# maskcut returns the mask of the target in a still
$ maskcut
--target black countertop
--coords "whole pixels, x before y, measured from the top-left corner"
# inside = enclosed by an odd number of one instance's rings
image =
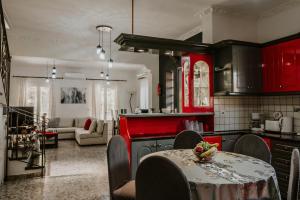
[[[211,116],[215,114],[213,112],[209,112],[207,113],[144,113],[136,114],[132,113],[128,114],[120,114],[121,117],[134,118],[143,118],[160,117],[177,117],[194,116]]]
[[[250,130],[233,130],[231,131],[221,131],[209,132],[205,132],[200,135],[205,136],[218,136],[235,135],[254,134],[263,137],[267,137],[267,138],[283,140],[293,141],[297,142],[300,141],[300,135],[298,135],[295,133],[285,134],[287,133],[278,133],[258,132],[253,132]],[[167,136],[153,136],[136,138],[132,138],[133,141],[145,140],[158,139],[171,139],[175,138],[175,136],[171,136],[169,135]]]

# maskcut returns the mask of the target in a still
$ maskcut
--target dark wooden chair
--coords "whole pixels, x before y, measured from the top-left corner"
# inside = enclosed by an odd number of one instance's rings
[[[300,198],[299,194],[299,190],[300,172],[300,158],[299,151],[298,149],[294,149],[292,153],[291,162],[290,173],[289,180],[288,193],[287,200],[297,200]]]
[[[136,176],[136,199],[139,200],[191,200],[191,192],[189,184],[185,176],[179,167],[174,163],[168,159],[164,157],[158,156],[151,156],[142,161],[138,168]]]
[[[204,140],[203,139],[202,136],[198,133],[194,131],[189,130],[185,130],[181,132],[176,136],[174,144],[174,149],[192,149],[199,143]]]
[[[107,153],[108,171],[109,181],[110,195],[112,200],[135,200],[135,181],[131,180],[131,173],[126,144],[124,140],[121,136],[117,135],[112,137],[108,144]]]
[[[237,141],[234,147],[234,152],[237,153],[249,156],[260,159],[268,163],[271,163],[271,154],[270,150],[268,146],[262,138],[256,135],[252,134],[246,134],[248,135],[241,136]]]

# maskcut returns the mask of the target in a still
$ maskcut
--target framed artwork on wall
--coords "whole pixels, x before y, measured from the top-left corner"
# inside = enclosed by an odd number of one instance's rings
[[[85,88],[68,87],[64,88],[61,88],[61,104],[86,104],[86,88]]]

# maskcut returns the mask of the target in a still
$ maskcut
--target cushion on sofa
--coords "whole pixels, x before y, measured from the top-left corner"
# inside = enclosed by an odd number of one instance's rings
[[[75,135],[88,134],[89,134],[89,130],[85,130],[84,128],[76,128],[75,131]]]
[[[73,132],[74,133],[76,128],[74,127],[68,127],[66,128],[48,128],[47,131],[50,132],[67,133],[72,133]]]
[[[55,128],[59,126],[59,124],[60,118],[51,118],[53,119],[49,119],[48,126],[50,128]]]
[[[88,130],[90,134],[91,133],[95,132],[97,124],[97,121],[96,120],[92,120],[91,124],[90,125]]]
[[[91,126],[92,121],[89,117],[88,119],[86,119],[84,127],[85,130],[89,130],[90,124]]]
[[[72,118],[60,118],[59,123],[59,127],[58,125],[59,128],[74,127],[74,119]]]
[[[87,117],[83,118],[75,118],[75,127],[80,128],[84,128],[84,127]]]
[[[91,133],[82,133],[77,136],[81,139],[93,138],[97,138],[102,137],[100,135],[94,132],[95,133],[89,134]]]
[[[101,135],[103,135],[104,127],[105,125],[104,120],[98,120],[97,123],[97,127],[96,132]]]

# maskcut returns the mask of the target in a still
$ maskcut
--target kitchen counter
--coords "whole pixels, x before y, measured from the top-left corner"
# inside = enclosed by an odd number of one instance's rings
[[[295,133],[288,134],[287,132],[286,134],[280,133],[273,133],[263,132],[257,133],[259,132],[253,132],[250,130],[233,130],[231,131],[225,131],[205,132],[200,135],[204,136],[220,136],[235,135],[254,134],[263,137],[267,137],[267,138],[284,140],[295,141],[300,141],[300,135],[298,135]],[[154,136],[144,137],[132,138],[133,141],[143,140],[160,139],[168,139],[175,138],[175,135],[164,135],[160,136]]]
[[[155,117],[177,117],[194,116],[211,116],[215,114],[213,112],[209,112],[207,113],[149,113],[133,114],[120,114],[120,117],[134,118],[138,118]]]
[[[299,135],[295,133],[270,133],[266,132],[256,133],[251,132],[254,134],[259,135],[257,136],[267,137],[273,139],[285,140],[294,141],[300,141],[300,135]]]

